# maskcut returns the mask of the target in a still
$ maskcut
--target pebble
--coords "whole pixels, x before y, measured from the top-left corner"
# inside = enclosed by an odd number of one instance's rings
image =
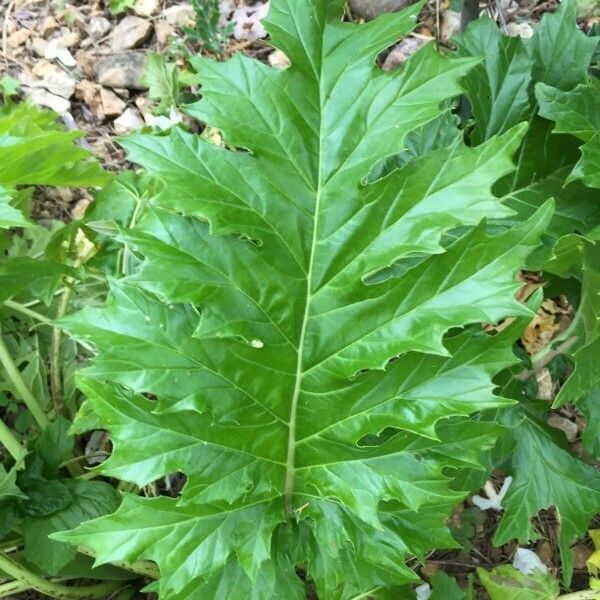
[[[426,40],[412,36],[408,36],[400,41],[390,52],[387,56],[382,66],[382,70],[390,71],[396,69],[402,64],[420,47],[424,44]]]
[[[507,23],[506,30],[507,35],[514,37],[520,37],[526,39],[530,38],[534,35],[534,31],[530,24],[526,22],[519,23],[512,21]]]
[[[58,38],[53,38],[48,42],[44,53],[44,57],[49,60],[57,59],[65,66],[70,68],[76,66],[77,62],[68,49],[63,46]]]
[[[127,109],[127,104],[112,91],[105,88],[101,88],[100,95],[102,110],[105,117],[112,118],[119,116]]]
[[[102,38],[110,31],[111,25],[109,21],[104,17],[92,17],[89,22],[87,29],[88,34],[92,39],[97,41]]]
[[[137,0],[133,8],[135,14],[141,17],[148,17],[152,16],[158,12],[159,8],[159,0]]]
[[[31,36],[31,32],[27,29],[20,29],[15,32],[8,37],[7,40],[8,45],[14,48],[24,45]]]
[[[172,6],[164,10],[162,14],[167,23],[175,27],[182,27],[194,19],[194,11],[191,5],[187,4],[181,4],[179,5]]]
[[[144,126],[144,122],[137,110],[133,108],[127,108],[113,123],[115,132],[118,134],[124,134],[134,130],[142,128]]]
[[[397,11],[413,3],[409,0],[350,0],[350,5],[354,14],[357,16],[366,20],[370,20],[374,19],[383,13]]]
[[[151,22],[138,17],[130,15],[124,18],[114,29],[111,35],[111,47],[114,52],[118,52],[124,50],[136,48],[140,46],[149,39],[153,30],[153,26]]]
[[[99,82],[106,87],[143,90],[148,88],[141,82],[144,69],[144,64],[145,60],[143,54],[135,52],[122,52],[102,57],[97,61],[96,68]]]
[[[284,69],[288,68],[291,64],[289,59],[282,51],[277,49],[269,54],[268,59],[269,64],[273,67],[279,69]]]
[[[448,9],[444,13],[442,17],[441,32],[441,36],[442,40],[446,41],[461,32],[461,13],[459,12]]]

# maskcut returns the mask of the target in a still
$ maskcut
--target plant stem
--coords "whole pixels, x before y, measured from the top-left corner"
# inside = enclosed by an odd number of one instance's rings
[[[27,455],[27,451],[17,438],[0,418],[0,442],[12,456],[17,463]]]
[[[62,414],[63,409],[62,394],[62,384],[60,354],[60,347],[62,335],[62,328],[55,326],[53,330],[50,352],[50,381],[51,393],[55,410],[58,415]],[[60,299],[57,311],[56,318],[59,319],[65,315],[72,293],[72,288],[68,284]],[[70,283],[74,283],[71,279]]]
[[[12,560],[0,552],[0,569],[22,584],[43,594],[61,600],[80,600],[84,599],[91,600],[97,599],[104,600],[112,593],[124,586],[122,582],[107,582],[93,585],[85,586],[72,587],[53,582],[43,578],[30,571],[20,564]]]
[[[158,579],[160,576],[160,572],[157,565],[155,563],[148,561],[138,561],[133,563],[129,563],[124,561],[111,561],[110,564],[123,569],[151,579]],[[78,546],[77,549],[80,553],[95,559],[96,555],[95,552],[90,548],[83,546]]]
[[[17,312],[19,312],[44,324],[50,325],[51,323],[50,319],[49,319],[40,313],[30,309],[26,306],[20,303],[10,300],[5,300],[4,303],[5,306]]]
[[[14,362],[10,354],[2,336],[2,331],[0,327],[0,361],[13,385],[38,424],[43,431],[51,422],[39,404],[37,400],[31,391],[27,386],[20,372]]]
[[[0,598],[11,597],[15,594],[29,590],[31,588],[28,584],[17,581],[13,581],[0,585]]]

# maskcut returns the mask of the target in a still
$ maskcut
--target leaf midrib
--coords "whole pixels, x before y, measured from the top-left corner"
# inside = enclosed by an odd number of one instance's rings
[[[315,202],[309,263],[307,273],[307,288],[305,305],[298,346],[295,381],[291,402],[284,488],[284,501],[285,511],[288,518],[292,517],[294,513],[292,499],[294,491],[295,475],[296,425],[298,404],[304,373],[304,347],[307,328],[309,320],[310,307],[313,293],[313,269],[315,258],[315,252],[318,233],[318,221],[323,185],[322,177],[323,169],[323,133],[324,95],[322,86],[323,76],[324,51],[323,46],[326,26],[325,22],[323,29],[323,36],[321,40],[321,58],[318,72],[313,66],[317,80],[319,96],[318,159],[318,168],[317,183],[315,191]]]

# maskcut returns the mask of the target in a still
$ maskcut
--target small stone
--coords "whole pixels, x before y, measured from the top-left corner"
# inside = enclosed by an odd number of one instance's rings
[[[90,109],[99,120],[104,120],[104,114],[100,96],[100,87],[99,85],[88,80],[82,80],[76,84],[75,93],[76,97],[82,100]]]
[[[124,134],[134,130],[142,128],[144,126],[144,122],[137,110],[132,108],[127,108],[120,117],[114,120],[114,129],[117,134]]]
[[[78,200],[71,210],[71,218],[74,220],[80,220],[84,217],[88,207],[91,203],[91,199],[88,195]]]
[[[173,26],[168,23],[163,21],[155,23],[155,30],[158,46],[166,46],[173,35]]]
[[[58,59],[65,67],[72,67],[76,66],[77,62],[68,49],[63,46],[58,38],[53,38],[48,42],[44,53],[44,57],[49,60]]]
[[[547,421],[550,426],[554,428],[562,430],[565,434],[569,442],[573,442],[577,439],[578,435],[578,429],[577,424],[555,413],[551,413],[548,418]]]
[[[96,67],[98,75],[98,80],[103,86],[114,88],[122,88],[140,90],[148,89],[141,81],[144,70],[144,57],[141,53],[131,52],[123,52],[102,57],[97,63]]]
[[[159,0],[137,0],[133,8],[135,14],[141,17],[149,17],[157,13],[159,9]]]
[[[96,69],[98,73],[98,80],[103,86],[114,88],[125,88],[129,90],[144,90],[148,88],[142,83],[142,76],[144,72],[144,55],[138,52],[122,52],[101,58],[96,65]]]
[[[43,80],[43,87],[53,94],[60,96],[68,100],[74,94],[76,81],[66,73],[59,69],[56,70],[56,71],[45,76]]]
[[[508,36],[515,37],[520,37],[526,39],[530,38],[534,35],[534,31],[530,24],[526,22],[518,23],[512,21],[506,24],[506,32]]]
[[[37,37],[32,40],[31,47],[34,54],[38,57],[44,57],[45,51],[47,46],[47,42],[41,37]]]
[[[425,43],[425,39],[412,36],[408,36],[399,42],[390,52],[387,56],[382,66],[382,70],[390,71],[396,69],[402,64],[420,47]]]
[[[282,51],[277,49],[269,54],[268,59],[269,64],[273,67],[279,69],[284,69],[288,68],[291,64],[289,59]]]
[[[66,48],[71,48],[78,45],[81,40],[81,36],[79,32],[75,31],[68,30],[60,36],[59,41],[62,46]]]
[[[7,38],[8,45],[14,48],[24,45],[31,36],[31,31],[27,29],[21,29],[16,31]]]
[[[168,24],[175,27],[182,27],[184,26],[194,19],[194,11],[192,6],[188,4],[182,4],[178,5],[172,6],[163,11],[163,16]]]
[[[69,100],[57,95],[55,95],[42,88],[32,88],[27,90],[26,94],[31,101],[36,105],[46,107],[51,109],[58,113],[65,113],[69,111],[71,106]]]
[[[48,16],[43,20],[41,27],[41,32],[43,37],[47,39],[49,37],[53,34],[60,29],[59,25],[56,19],[52,16]]]
[[[105,88],[101,88],[100,93],[102,108],[105,117],[110,118],[116,117],[122,114],[127,107],[126,103],[112,91]]]
[[[366,20],[372,20],[384,13],[397,11],[413,3],[411,0],[350,0],[350,5],[353,12],[357,16]]]
[[[76,52],[75,57],[79,68],[86,78],[95,79],[96,75],[96,62],[94,56],[90,53],[80,49]]]
[[[89,36],[94,40],[99,40],[105,36],[110,30],[111,26],[110,22],[104,17],[100,16],[96,16],[91,18],[87,27],[87,31]]]
[[[442,16],[441,35],[442,40],[446,41],[461,32],[461,13],[449,9],[444,12]]]
[[[111,35],[111,47],[114,52],[135,48],[140,46],[149,39],[153,31],[153,27],[152,23],[148,21],[131,15],[126,17],[116,26]]]

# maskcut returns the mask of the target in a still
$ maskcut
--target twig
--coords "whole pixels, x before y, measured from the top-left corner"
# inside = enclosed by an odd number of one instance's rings
[[[3,26],[2,37],[2,45],[3,57],[5,65],[5,70],[8,66],[7,45],[8,25],[10,21],[10,16],[15,4],[15,0],[11,0],[9,3],[5,13]]]
[[[27,407],[42,430],[46,428],[50,423],[50,421],[35,397],[25,382],[20,371],[15,364],[4,341],[0,327],[0,361],[20,397],[24,402]]]
[[[0,569],[23,585],[27,585],[29,589],[33,589],[52,598],[58,598],[64,600],[79,600],[83,599],[92,600],[96,599],[100,600],[104,600],[114,592],[123,587],[123,582],[108,582],[86,586],[71,587],[47,580],[35,574],[19,563],[14,561],[4,554],[0,552]]]
[[[507,24],[506,20],[501,4],[501,0],[495,0],[496,9],[498,14],[498,17],[502,27],[503,32],[507,34]]]

